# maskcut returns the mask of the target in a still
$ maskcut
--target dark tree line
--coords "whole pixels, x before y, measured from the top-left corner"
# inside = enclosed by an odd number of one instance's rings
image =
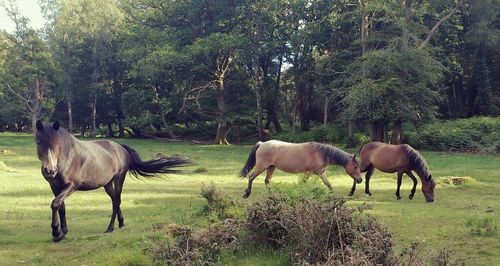
[[[349,128],[349,135],[356,130],[368,132],[372,139],[399,142],[402,124],[410,123],[418,126],[438,118],[450,119],[483,115],[496,116],[500,114],[500,4],[498,0],[444,0],[434,1],[412,0],[399,1],[359,0],[270,0],[173,1],[127,0],[41,0],[40,4],[48,22],[42,33],[29,28],[29,19],[21,16],[15,5],[8,1],[1,2],[16,27],[14,33],[0,31],[0,130],[29,130],[38,118],[59,119],[71,130],[96,136],[99,129],[109,136],[124,136],[127,131],[136,136],[154,135],[173,139],[206,132],[219,144],[229,144],[228,133],[232,130],[244,130],[256,138],[264,138],[269,131],[280,133],[283,129],[307,131],[314,125],[337,123]]]

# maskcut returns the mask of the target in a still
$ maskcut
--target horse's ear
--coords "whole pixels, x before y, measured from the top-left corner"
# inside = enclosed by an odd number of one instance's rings
[[[42,124],[41,120],[38,120],[36,123],[36,127],[38,131],[42,131],[44,129],[43,122]]]
[[[432,179],[432,175],[429,175],[428,179],[431,180]]]
[[[53,129],[57,131],[60,127],[60,125],[58,121],[55,121],[53,124]]]
[[[356,157],[356,155],[354,155],[352,159],[354,161]]]

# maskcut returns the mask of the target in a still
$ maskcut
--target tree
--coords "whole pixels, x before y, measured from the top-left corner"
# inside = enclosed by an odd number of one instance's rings
[[[15,30],[14,34],[3,33],[2,36],[5,52],[5,58],[2,64],[0,75],[0,81],[2,85],[9,94],[13,95],[23,109],[26,116],[31,122],[31,127],[34,131],[36,122],[41,117],[43,112],[47,109],[51,109],[53,104],[49,95],[51,86],[56,82],[57,74],[57,65],[47,45],[29,25],[29,19],[20,15],[19,11],[15,5],[11,3],[10,6],[4,6],[5,10],[15,25]]]
[[[114,89],[119,89],[119,75],[116,67],[109,65],[117,63],[116,56],[112,55],[117,51],[115,41],[124,17],[113,1],[109,0],[104,1],[90,0],[69,0],[59,1],[55,0],[45,2],[47,16],[54,18],[51,35],[58,52],[58,57],[65,74],[65,84],[64,96],[67,102],[69,128],[73,128],[73,115],[72,117],[75,90],[81,90],[77,94],[84,97],[79,99],[85,101],[90,108],[92,131],[91,135],[95,137],[96,133],[98,111],[97,106],[99,92],[104,89],[103,84],[106,79],[114,80]]]

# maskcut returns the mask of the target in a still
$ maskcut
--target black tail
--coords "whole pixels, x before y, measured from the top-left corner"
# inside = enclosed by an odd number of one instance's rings
[[[140,176],[145,177],[151,177],[157,174],[168,173],[177,173],[181,171],[174,169],[169,168],[180,166],[185,166],[191,163],[189,159],[177,157],[173,157],[156,159],[147,161],[142,161],[139,155],[135,150],[128,146],[121,144],[127,151],[130,157],[129,169],[133,175],[137,178]]]
[[[241,169],[240,174],[241,177],[246,177],[253,167],[255,166],[256,162],[256,152],[259,147],[262,143],[262,142],[258,141],[254,146],[243,168]]]

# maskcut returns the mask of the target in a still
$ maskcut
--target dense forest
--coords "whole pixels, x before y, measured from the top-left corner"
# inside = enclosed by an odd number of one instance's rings
[[[496,0],[338,0],[181,0],[39,0],[43,13],[48,22],[42,31],[32,30],[28,17],[23,17],[13,2],[3,1],[1,6],[16,25],[15,32],[0,31],[0,131],[31,131],[37,119],[58,120],[72,132],[92,136],[122,137],[127,135],[179,139],[203,139],[225,144],[243,139],[265,139],[278,134],[300,134],[320,127],[340,129],[351,141],[357,133],[373,139],[399,143],[403,128],[420,127],[435,121],[484,116],[500,116],[500,1]]]

